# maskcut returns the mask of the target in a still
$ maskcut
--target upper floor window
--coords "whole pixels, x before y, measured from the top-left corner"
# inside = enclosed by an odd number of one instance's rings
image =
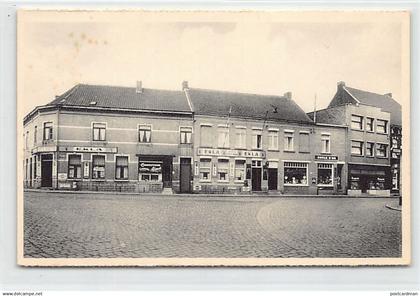
[[[151,141],[151,125],[149,125],[141,124],[143,125],[139,125],[139,142],[144,143],[150,143]]]
[[[366,145],[366,156],[370,157],[374,157],[374,143],[371,142],[367,142]]]
[[[43,128],[43,140],[52,140],[53,138],[53,123],[51,122],[45,122]]]
[[[106,124],[104,123],[93,123],[93,140],[96,141],[105,141],[106,137]]]
[[[183,144],[188,144],[192,143],[192,127],[180,127],[180,143]]]
[[[353,140],[351,142],[351,154],[354,155],[363,156],[363,144],[365,144],[361,141]]]
[[[26,131],[25,138],[25,148],[28,149],[29,145],[29,131]]]
[[[374,130],[374,118],[368,117],[366,119],[366,131],[373,132]]]
[[[104,179],[105,177],[105,156],[103,155],[93,155],[92,164],[92,178],[95,179]]]
[[[352,115],[351,118],[351,128],[353,129],[362,130],[363,128],[363,117],[361,116],[356,115]]]
[[[238,127],[236,129],[236,148],[246,148],[246,128],[242,128]]]
[[[268,149],[273,150],[278,150],[278,131],[276,130],[269,130],[268,135]]]
[[[287,151],[293,151],[294,149],[294,132],[292,131],[285,131],[284,134],[284,150]]]
[[[309,147],[309,132],[303,132],[303,131],[299,133],[299,152],[310,152]]]
[[[376,152],[377,157],[381,157],[386,158],[387,156],[387,149],[388,145],[387,144],[377,143]]]
[[[127,180],[128,178],[128,156],[116,156],[116,166],[115,179],[122,180]]]
[[[229,146],[229,128],[226,126],[219,126],[218,129],[218,147],[223,148],[228,148]]]
[[[380,133],[387,133],[388,131],[388,126],[387,128],[388,122],[389,121],[383,120],[378,119],[377,122],[377,132]]]
[[[213,126],[207,125],[202,125],[200,128],[200,146],[203,147],[211,147],[213,146],[212,127]]]
[[[252,148],[255,149],[261,149],[262,147],[262,130],[258,129],[254,129],[253,131],[252,140]]]
[[[331,147],[330,135],[328,134],[322,134],[321,137],[322,150],[320,151],[323,153],[330,153],[330,145]]]
[[[34,145],[36,145],[37,141],[37,132],[38,134],[37,126],[35,126],[34,129],[34,140],[33,138],[34,142]]]

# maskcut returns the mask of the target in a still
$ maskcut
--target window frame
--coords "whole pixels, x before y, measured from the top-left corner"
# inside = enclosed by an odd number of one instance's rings
[[[106,137],[107,123],[105,122],[93,122],[91,123],[92,131],[92,141],[97,142],[104,142],[106,141]],[[95,139],[95,130],[97,129],[99,130],[98,135],[99,139]],[[95,125],[102,125],[105,127],[95,127]],[[102,137],[102,133],[103,135],[103,140]],[[103,130],[103,134],[102,132]]]
[[[43,141],[52,141],[54,136],[53,129],[54,125],[52,121],[47,121],[43,122]],[[46,126],[50,124],[50,126]],[[46,135],[48,134],[48,138]],[[48,133],[47,132],[48,129]]]
[[[365,130],[370,133],[374,133],[375,131],[375,120],[376,122],[375,118],[371,117],[366,117],[365,126]],[[368,124],[369,120],[371,122],[370,127],[371,125],[371,129],[368,129]]]
[[[221,124],[217,126],[217,147],[220,148],[229,148],[230,146],[230,131],[229,126],[228,126],[225,124]]]
[[[234,182],[237,183],[243,183],[246,179],[246,159],[244,158],[237,158],[235,159],[234,160],[234,169],[235,167],[234,176]],[[237,180],[237,172],[239,171],[243,171],[243,180]],[[243,162],[243,164],[242,168],[236,164],[238,163],[236,162]]]
[[[367,141],[366,144],[365,151],[366,149],[365,156],[370,158],[374,158],[376,153],[376,149],[375,148],[376,144],[375,142]],[[369,154],[368,153],[369,149],[368,148],[368,147],[370,144],[372,148],[371,151],[373,153]]]
[[[91,154],[91,178],[92,180],[101,181],[105,181],[106,179],[106,162],[107,162],[106,158],[106,154]],[[103,178],[94,177],[94,170],[95,168],[94,159],[99,156],[104,157],[104,164],[103,166],[104,170],[104,174]],[[103,167],[101,166],[96,166],[99,167]]]
[[[350,151],[352,156],[364,156],[364,141],[358,140],[351,140],[351,149]],[[360,149],[360,154],[357,154],[353,153],[353,149],[355,146],[354,147],[353,142],[356,142],[361,143],[361,147],[357,147]]]
[[[213,135],[212,136],[213,125],[208,123],[201,123],[200,126],[200,147],[206,148],[210,148],[213,147],[213,142],[211,139]],[[207,129],[209,135],[204,135],[204,137],[203,136],[203,128]],[[203,145],[203,140],[204,138],[206,139],[208,140],[205,140],[210,142],[208,143],[204,141],[204,144],[207,144],[205,145]]]
[[[83,177],[83,169],[82,165],[83,161],[83,157],[81,153],[71,153],[67,154],[67,164],[68,168],[67,169],[67,179],[74,180],[81,180]],[[80,164],[78,165],[71,165],[75,167],[75,175],[74,177],[70,177],[70,157],[72,156],[78,156],[80,159]],[[79,167],[80,165],[80,177],[77,177],[77,167]]]
[[[117,181],[128,181],[129,179],[129,169],[130,159],[129,155],[124,155],[120,154],[118,155],[114,155],[115,171],[114,179]],[[124,178],[117,177],[117,169],[118,167],[122,168],[126,167],[127,169],[127,176],[128,177]],[[117,159],[123,157],[127,159],[127,165],[125,166],[117,165]]]
[[[335,184],[334,179],[334,167],[333,163],[319,162],[317,164],[317,186],[320,187],[334,187]],[[331,184],[327,184],[319,183],[319,171],[320,169],[327,170],[327,169],[331,171]],[[331,167],[328,167],[320,168],[320,165],[326,165]]]
[[[389,131],[388,127],[389,123],[388,125],[388,120],[381,119],[377,119],[376,122],[376,132],[379,134],[388,134]],[[380,131],[380,127],[383,127],[384,129],[384,131]],[[385,123],[383,124],[385,125],[378,124],[381,122]]]
[[[179,126],[180,144],[192,144],[193,136],[193,127],[191,126]],[[189,140],[187,135],[187,141],[185,142],[183,142],[183,134],[190,134]],[[189,129],[189,132],[185,131],[185,129]],[[184,128],[184,132],[183,130]]]
[[[294,143],[294,131],[292,130],[284,130],[284,151],[287,152],[295,152]],[[287,136],[287,135],[291,135],[291,137]],[[291,140],[289,143],[289,137]]]
[[[217,182],[225,183],[229,183],[230,181],[230,159],[227,157],[221,157],[217,158]],[[226,179],[220,179],[220,173],[222,170],[225,175],[226,173]],[[221,170],[220,163],[227,163],[227,168],[224,168],[224,166]]]
[[[253,127],[252,130],[252,149],[257,150],[261,150],[263,146],[263,142],[262,135],[263,131],[262,128],[257,127]],[[259,142],[259,146],[258,144]]]
[[[270,128],[272,129],[268,129],[268,145],[267,150],[274,151],[279,151],[279,129],[278,129]],[[273,135],[274,133],[274,137]],[[273,145],[274,143],[274,147]]]
[[[212,163],[213,165],[212,157],[200,157],[199,160],[199,181],[202,182],[211,182],[212,180]],[[203,179],[201,174],[202,172],[202,170],[207,172],[207,168],[208,170],[209,179]],[[200,160],[210,160],[208,161],[204,161],[209,164],[209,167],[204,167],[201,165],[202,161]]]
[[[246,138],[247,128],[243,126],[235,126],[235,138],[236,136],[235,147],[237,149],[246,149]],[[241,139],[241,141],[238,140]],[[242,136],[239,136],[240,135]]]
[[[377,158],[387,159],[389,156],[388,147],[390,146],[386,143],[376,143],[376,145],[375,149],[376,153],[375,154]],[[382,145],[385,146],[384,153],[385,151],[385,155],[383,156],[378,154],[378,152],[382,150],[382,149],[378,148]]]
[[[351,129],[354,130],[363,131],[364,125],[364,116],[359,115],[355,114],[351,114]],[[359,128],[354,126],[355,122],[356,123],[361,127]],[[360,119],[360,121],[357,121],[353,119],[356,117]]]
[[[148,144],[152,143],[152,140],[153,128],[152,124],[146,123],[142,123],[138,124],[138,143],[144,144]],[[143,141],[141,135],[141,131],[147,132],[148,130],[149,134],[149,140],[147,141]],[[150,129],[142,129],[142,127],[147,127]]]
[[[324,154],[331,154],[331,134],[329,133],[321,133],[321,153]],[[324,148],[328,148],[326,149],[324,151]],[[326,143],[324,146],[324,142]]]
[[[290,160],[287,160],[283,161],[283,186],[297,186],[302,187],[309,186],[309,162],[303,161],[296,161]],[[300,184],[286,183],[285,180],[286,174],[286,170],[287,168],[291,169],[292,168],[296,168],[300,169],[305,168],[306,170],[306,184]],[[292,163],[297,165],[299,166],[294,166],[289,165],[287,164],[292,164]],[[300,166],[298,165],[304,165],[305,166]]]

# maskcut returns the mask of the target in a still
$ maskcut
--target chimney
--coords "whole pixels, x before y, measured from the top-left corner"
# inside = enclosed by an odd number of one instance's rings
[[[289,92],[284,93],[284,97],[288,99],[292,99],[292,92],[289,91]]]
[[[337,84],[337,89],[341,89],[345,86],[345,82],[343,81],[339,81]]]
[[[392,98],[392,93],[387,93],[383,95],[388,96]]]
[[[136,93],[141,93],[139,94],[143,93],[142,82],[143,81],[137,81],[136,84]]]
[[[182,84],[182,90],[184,90],[189,89],[188,82],[189,81],[183,81]]]

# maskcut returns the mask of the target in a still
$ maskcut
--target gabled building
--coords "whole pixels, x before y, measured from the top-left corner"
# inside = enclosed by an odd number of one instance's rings
[[[318,123],[346,125],[348,129],[345,143],[347,151],[346,160],[348,167],[348,193],[357,195],[364,193],[384,195],[392,190],[398,193],[400,186],[400,167],[401,145],[401,106],[393,99],[391,94],[382,95],[353,88],[346,86],[344,82],[338,82],[337,91],[328,108],[307,114]]]

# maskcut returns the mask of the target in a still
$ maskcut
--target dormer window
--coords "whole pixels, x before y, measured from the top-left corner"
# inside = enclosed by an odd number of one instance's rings
[[[96,101],[92,101],[88,104],[91,106],[94,106],[98,103]]]

